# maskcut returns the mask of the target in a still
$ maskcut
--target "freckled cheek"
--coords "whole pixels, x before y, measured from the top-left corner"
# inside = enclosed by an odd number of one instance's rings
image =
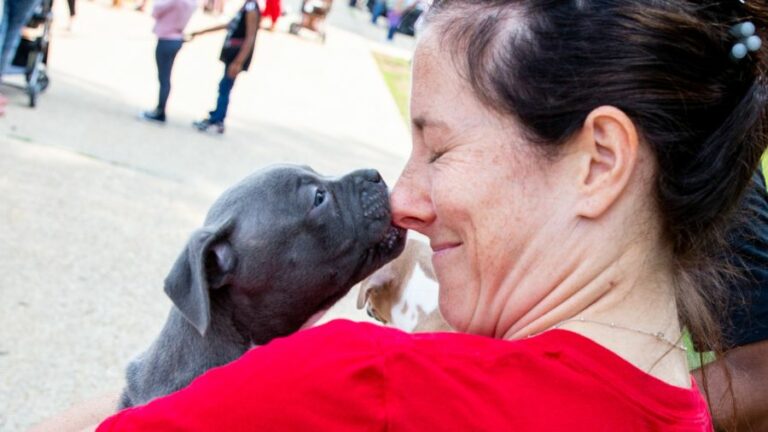
[[[454,225],[458,223],[462,223],[468,220],[468,215],[476,211],[477,206],[477,202],[473,195],[472,191],[466,189],[466,184],[462,184],[461,180],[447,176],[437,176],[433,178],[431,186],[431,198],[434,210],[438,217],[443,219],[443,222],[449,225]]]

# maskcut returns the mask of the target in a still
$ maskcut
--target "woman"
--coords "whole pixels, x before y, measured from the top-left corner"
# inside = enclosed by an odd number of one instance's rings
[[[157,106],[152,110],[140,113],[140,119],[162,123],[166,123],[166,107],[171,89],[171,77],[174,61],[183,44],[184,30],[192,16],[197,6],[197,0],[155,0],[153,7],[152,15],[156,22],[153,30],[158,39],[155,52],[155,56],[158,73],[159,89]]]
[[[754,51],[738,61],[728,56],[741,37],[729,35],[731,25],[750,19],[764,33],[768,9],[757,2],[644,1],[442,0],[433,5],[415,55],[412,102],[413,151],[392,194],[393,221],[430,237],[443,316],[459,333],[410,335],[366,324],[337,321],[252,350],[237,362],[209,372],[184,390],[141,407],[121,412],[100,425],[99,431],[155,429],[204,430],[326,430],[709,431],[712,427],[706,404],[692,380],[680,342],[683,325],[701,345],[718,348],[718,331],[712,312],[720,288],[708,269],[731,211],[742,194],[765,148],[766,91],[764,51]]]

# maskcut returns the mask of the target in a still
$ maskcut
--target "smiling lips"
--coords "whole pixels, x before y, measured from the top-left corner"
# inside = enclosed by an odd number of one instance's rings
[[[458,242],[448,243],[430,244],[431,249],[432,249],[434,256],[439,256],[462,245],[462,243]]]

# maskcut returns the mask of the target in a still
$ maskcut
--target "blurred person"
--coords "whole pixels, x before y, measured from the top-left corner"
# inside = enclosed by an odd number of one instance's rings
[[[204,7],[204,11],[207,13],[213,13],[219,15],[223,13],[224,8],[225,4],[225,0],[206,0]]]
[[[296,25],[320,33],[322,38],[324,38],[324,31],[322,24],[331,9],[333,1],[331,0],[310,0],[302,2],[302,9],[301,22],[294,25]]]
[[[372,14],[371,21],[373,24],[377,24],[379,17],[386,15],[386,11],[387,7],[386,0],[375,0],[372,7],[371,12]]]
[[[388,26],[387,41],[393,41],[395,35],[398,31],[404,16],[420,4],[417,0],[388,0],[388,11],[387,15],[388,21]]]
[[[264,9],[262,15],[262,20],[269,18],[271,22],[269,29],[271,31],[275,31],[277,22],[280,17],[282,12],[281,5],[281,0],[266,0]]]
[[[387,41],[393,41],[395,34],[401,30],[401,26],[405,17],[419,6],[422,10],[427,9],[426,3],[419,0],[390,0],[388,3],[388,10],[387,14],[388,22],[388,26]],[[414,24],[414,33],[415,31],[415,22]]]
[[[406,7],[408,6],[406,0],[387,0],[386,4],[387,8],[387,23],[388,27],[387,36],[387,41],[392,41],[402,19]]]
[[[162,123],[166,122],[166,107],[171,89],[171,74],[174,61],[183,44],[184,30],[197,6],[196,0],[155,0],[152,15],[156,21],[153,31],[157,35],[158,40],[155,52],[155,56],[158,74],[159,87],[158,104],[153,110],[145,111],[140,114],[140,119]]]
[[[76,0],[67,0],[67,2],[69,13],[69,18],[67,26],[67,30],[70,31],[74,28],[73,27],[76,15]]]
[[[261,17],[261,13],[256,0],[245,0],[244,4],[235,16],[228,24],[216,26],[191,33],[192,38],[208,33],[227,29],[227,34],[219,58],[224,64],[224,75],[218,85],[218,96],[215,109],[209,112],[209,116],[202,120],[194,122],[193,126],[199,131],[204,132],[214,131],[220,134],[224,133],[224,124],[230,100],[230,94],[234,86],[235,80],[240,72],[247,71],[252,59],[257,34]]]

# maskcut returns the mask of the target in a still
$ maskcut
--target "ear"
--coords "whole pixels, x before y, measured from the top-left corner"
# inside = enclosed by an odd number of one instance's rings
[[[577,135],[575,144],[577,152],[579,199],[576,210],[580,216],[592,219],[600,217],[615,203],[624,191],[637,164],[639,139],[634,123],[623,111],[611,106],[601,106],[592,111],[588,116],[581,130]]]
[[[356,305],[358,310],[363,309],[368,300],[372,288],[373,288],[370,284],[362,283],[360,286]]]
[[[165,280],[164,290],[182,314],[197,330],[201,335],[205,335],[210,323],[210,305],[209,290],[223,287],[230,279],[236,266],[236,258],[227,238],[231,232],[234,223],[230,220],[218,226],[205,227],[195,232],[190,239],[187,246],[178,258]]]
[[[368,301],[369,298],[374,291],[385,289],[393,280],[394,282],[395,275],[391,268],[391,264],[387,264],[372,274],[361,283],[357,301],[357,309],[363,309]]]

